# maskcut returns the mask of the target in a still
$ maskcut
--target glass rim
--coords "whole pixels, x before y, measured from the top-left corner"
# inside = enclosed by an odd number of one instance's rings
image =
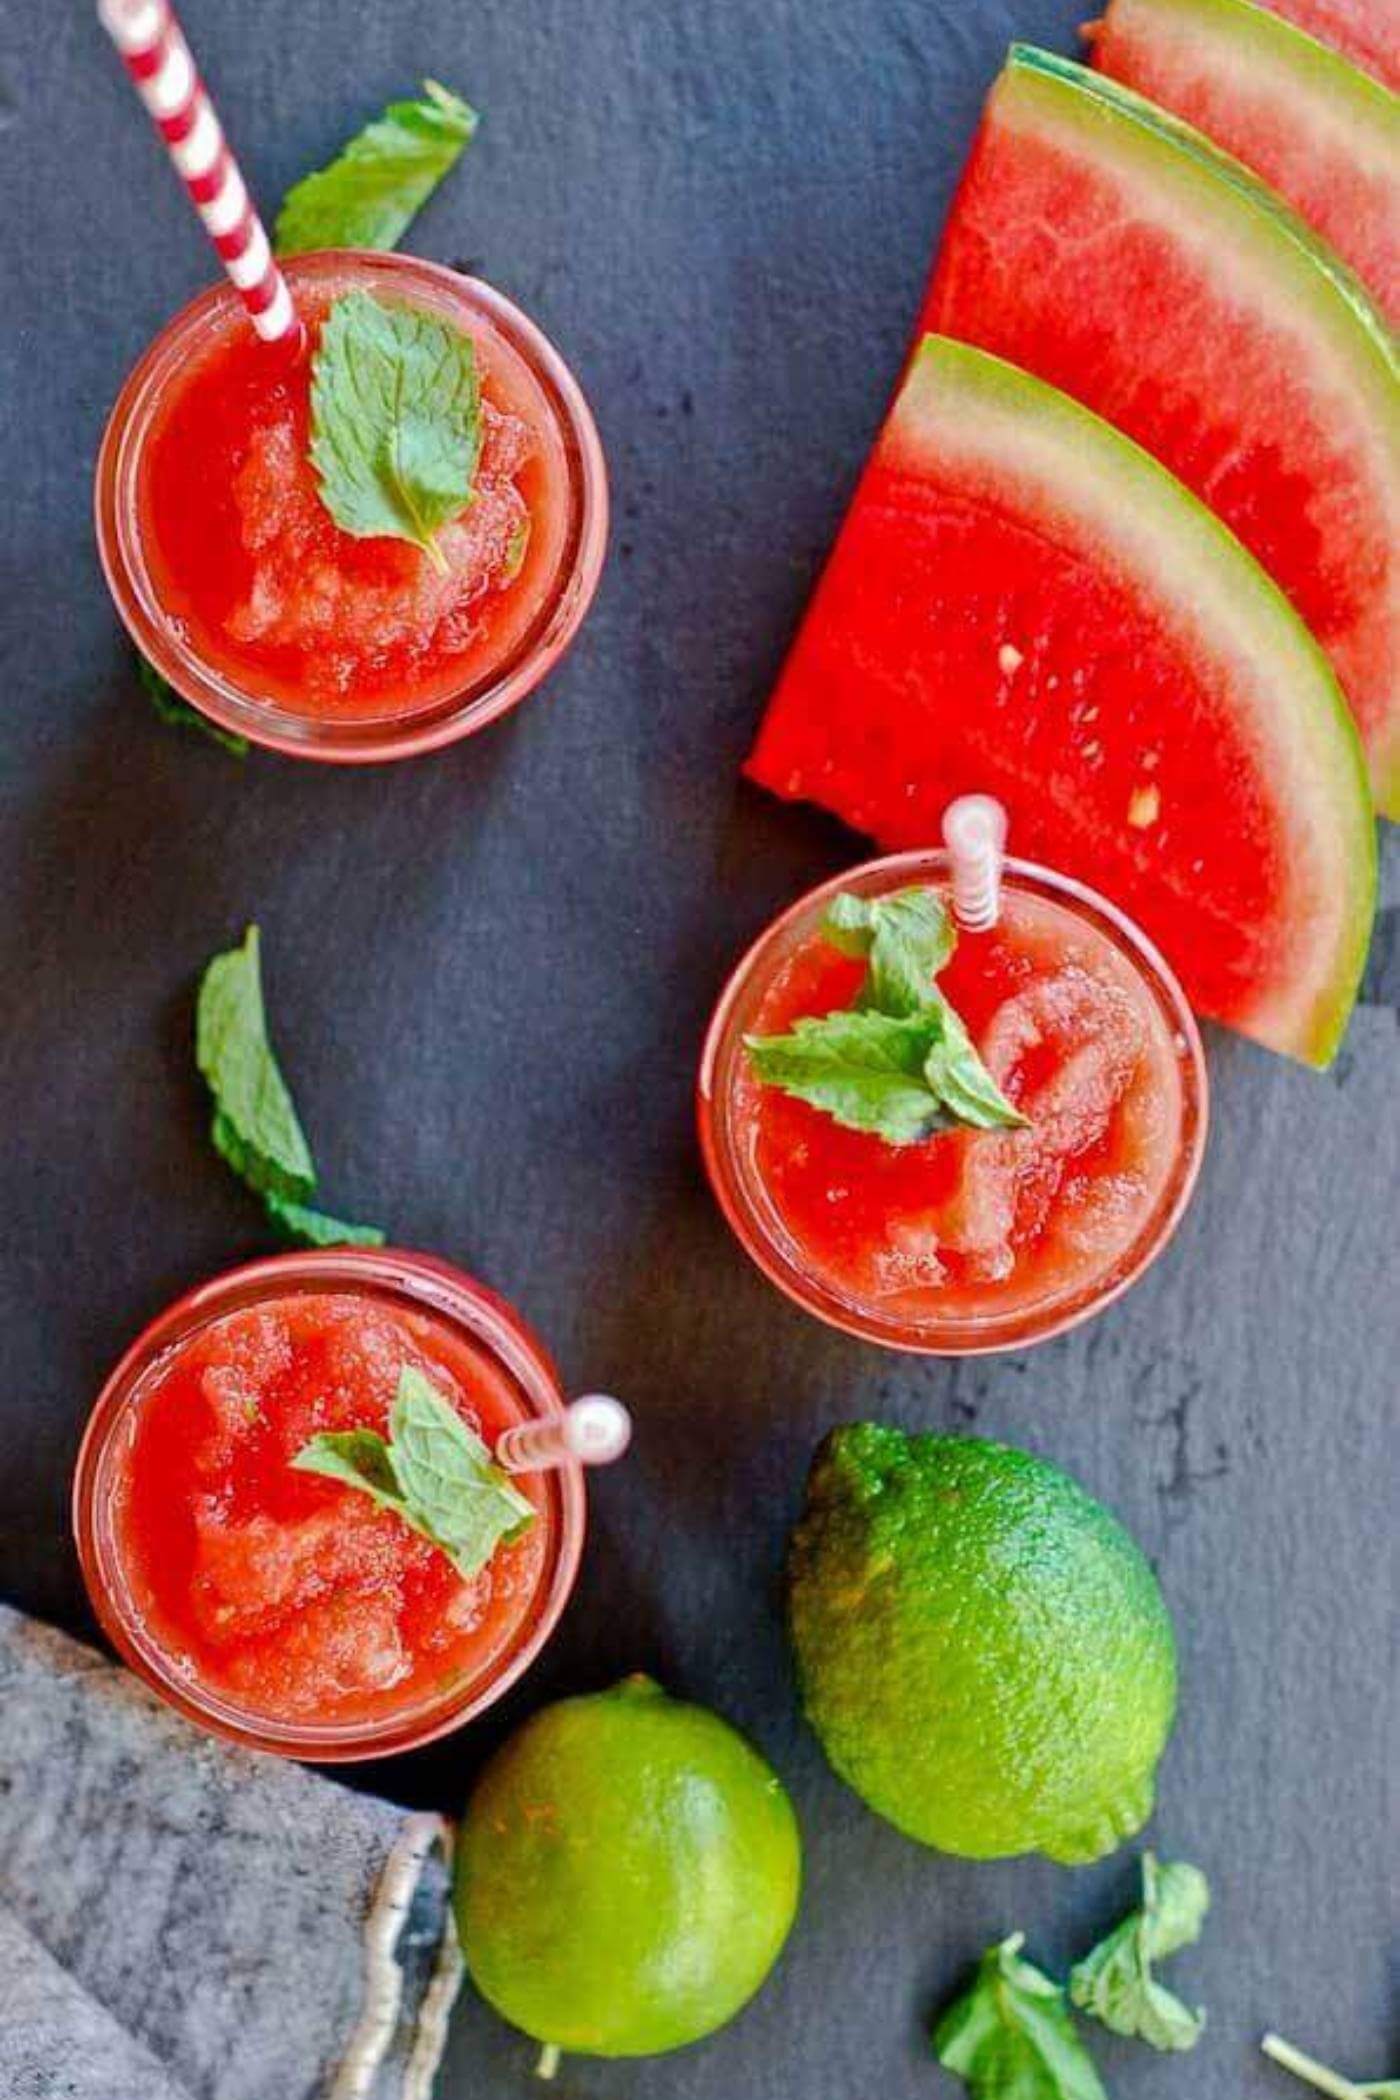
[[[511,1376],[535,1419],[563,1415],[564,1389],[550,1354],[515,1309],[495,1292],[436,1256],[395,1248],[338,1248],[269,1256],[222,1272],[178,1297],[141,1330],[104,1381],[87,1419],[74,1469],[71,1499],[73,1531],[87,1593],[104,1632],[128,1667],[186,1720],[241,1746],[314,1762],[352,1762],[387,1756],[423,1746],[461,1727],[499,1700],[534,1662],[562,1616],[578,1575],[587,1523],[584,1469],[573,1462],[549,1472],[551,1551],[515,1641],[479,1675],[376,1720],[327,1724],[276,1721],[219,1694],[175,1668],[123,1593],[119,1553],[102,1509],[105,1462],[150,1372],[164,1357],[218,1318],[273,1297],[344,1290],[431,1312],[490,1353]]]
[[[1200,1029],[1175,973],[1154,943],[1122,910],[1090,886],[1039,863],[1007,855],[1003,865],[1005,881],[1073,909],[1107,934],[1140,971],[1181,1046],[1182,1108],[1173,1172],[1130,1246],[1105,1274],[1055,1297],[1005,1313],[965,1314],[939,1322],[877,1314],[867,1302],[832,1286],[801,1262],[798,1242],[783,1246],[755,1204],[740,1165],[733,1110],[737,1010],[748,984],[783,942],[841,890],[863,885],[873,890],[921,875],[947,880],[951,869],[946,849],[925,847],[879,856],[840,871],[799,896],[764,927],[726,976],[705,1034],[695,1088],[698,1134],[706,1173],[722,1214],[749,1258],[795,1305],[841,1332],[905,1354],[947,1358],[1012,1352],[1055,1338],[1105,1309],[1137,1282],[1171,1240],[1188,1206],[1199,1176],[1209,1121],[1209,1082]]]
[[[505,338],[540,386],[555,418],[569,467],[568,533],[555,580],[543,607],[502,664],[408,714],[341,718],[305,715],[263,697],[211,665],[171,627],[146,572],[136,514],[135,471],[157,407],[194,331],[243,314],[237,293],[225,280],[206,287],[170,318],[137,360],[118,393],[99,446],[94,483],[94,520],[99,559],[115,608],[134,644],[183,699],[223,730],[283,755],[336,764],[367,764],[419,755],[467,737],[520,704],[544,678],[567,650],[592,603],[602,571],[609,528],[609,498],[605,458],[594,418],[578,380],[540,327],[507,296],[483,281],[417,257],[375,250],[337,249],[288,258],[283,266],[293,286],[354,268],[398,280],[416,278],[428,291],[477,311]]]

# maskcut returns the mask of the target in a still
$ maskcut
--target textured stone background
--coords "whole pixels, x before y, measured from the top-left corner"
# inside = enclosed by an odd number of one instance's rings
[[[195,971],[254,914],[263,922],[276,1029],[335,1204],[464,1261],[522,1305],[577,1382],[624,1392],[641,1422],[634,1463],[601,1486],[581,1590],[549,1657],[494,1725],[372,1778],[403,1796],[452,1805],[500,1729],[539,1700],[643,1665],[751,1730],[793,1787],[808,1839],[802,1922],[775,1983],[729,2033],[660,2065],[572,2065],[560,2090],[603,2100],[913,2100],[951,2088],[925,2056],[924,2019],[986,1940],[1019,1925],[1044,1961],[1061,1964],[1117,1912],[1135,1878],[1130,1855],[1074,1875],[1035,1862],[978,1868],[927,1856],[872,1819],[826,1772],[794,1709],[775,1576],[811,1444],[831,1421],[862,1414],[1009,1436],[1065,1463],[1125,1516],[1156,1561],[1181,1630],[1185,1706],[1164,1770],[1154,1843],[1204,1864],[1218,1892],[1206,1946],[1179,1964],[1182,1987],[1209,2000],[1212,2031],[1188,2065],[1109,2041],[1099,2052],[1116,2100],[1262,2100],[1290,2089],[1253,2054],[1269,2023],[1361,2076],[1396,2068],[1384,1957],[1394,1915],[1396,1725],[1386,1706],[1394,1573],[1394,1396],[1400,1356],[1397,875],[1365,1005],[1334,1074],[1320,1079],[1216,1037],[1216,1126],[1200,1194],[1172,1252],[1123,1308],[1042,1352],[977,1368],[912,1364],[830,1336],[791,1309],[746,1266],[702,1188],[689,1117],[695,1048],[726,964],[780,903],[860,850],[832,825],[739,787],[736,768],[882,406],[981,96],[1012,33],[1071,48],[1071,0],[670,0],[514,0],[510,3],[188,0],[187,23],[266,200],[426,69],[469,92],[487,114],[479,146],[415,231],[421,252],[473,264],[532,310],[573,360],[596,406],[615,476],[616,541],[594,617],[549,693],[469,747],[390,770],[341,775],[262,757],[239,767],[149,718],[104,596],[87,527],[92,458],[104,413],[134,353],[208,272],[198,236],[85,6],[52,10],[37,41],[16,8],[0,19],[0,185],[6,258],[0,343],[0,680],[5,724],[0,793],[0,1099],[6,1116],[0,1585],[27,1607],[88,1628],[66,1526],[66,1478],[94,1386],[139,1323],[188,1282],[264,1247],[255,1210],[208,1151],[187,1042]],[[530,2049],[474,2004],[460,2018],[446,2100],[528,2093]]]

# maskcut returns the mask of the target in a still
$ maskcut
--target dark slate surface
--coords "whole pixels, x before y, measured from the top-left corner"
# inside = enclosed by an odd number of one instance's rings
[[[810,1448],[825,1425],[858,1414],[1007,1435],[1065,1463],[1123,1514],[1157,1562],[1180,1628],[1186,1686],[1153,1839],[1205,1865],[1218,1892],[1207,1945],[1178,1965],[1213,2025],[1189,2064],[1109,2041],[1100,2051],[1116,2100],[1261,2100],[1290,2088],[1253,2053],[1268,2023],[1361,2075],[1395,2067],[1384,1964],[1396,1834],[1386,1704],[1400,1290],[1394,1261],[1400,980],[1392,913],[1346,1051],[1330,1078],[1307,1076],[1236,1042],[1211,1042],[1218,1117],[1201,1191],[1174,1250],[1127,1304],[1076,1337],[984,1367],[919,1366],[830,1336],[789,1308],[744,1264],[701,1186],[688,1105],[698,1034],[727,962],[781,902],[858,852],[848,835],[738,786],[736,767],[881,408],[980,98],[1011,33],[1070,48],[1073,0],[512,1],[189,2],[188,24],[265,199],[428,68],[471,93],[489,117],[471,161],[416,229],[422,253],[471,261],[533,311],[574,361],[596,405],[616,483],[615,549],[592,621],[549,693],[469,747],[389,770],[341,775],[260,756],[243,768],[148,719],[104,596],[87,528],[91,465],[103,415],[133,354],[208,272],[195,230],[85,6],[0,18],[0,185],[6,253],[0,357],[0,686],[4,707],[1,1093],[6,1124],[0,1584],[28,1607],[88,1626],[64,1519],[68,1468],[96,1381],[139,1323],[186,1283],[263,1247],[255,1212],[207,1150],[187,1046],[197,966],[255,913],[264,925],[277,1030],[336,1204],[458,1258],[520,1302],[578,1382],[624,1392],[641,1422],[635,1461],[601,1486],[581,1590],[548,1659],[495,1725],[373,1777],[403,1796],[452,1804],[501,1728],[539,1699],[644,1666],[750,1729],[793,1787],[807,1835],[808,1887],[800,1927],[774,1984],[727,2034],[659,2065],[568,2067],[559,2090],[611,2100],[907,2100],[952,2089],[924,2054],[924,2018],[985,1940],[1020,1925],[1046,1962],[1063,1963],[1117,1911],[1134,1879],[1129,1855],[1076,1874],[1030,1862],[979,1868],[926,1855],[868,1816],[825,1770],[794,1709],[775,1575]],[[531,2050],[472,2003],[455,2037],[447,2100],[527,2093]]]

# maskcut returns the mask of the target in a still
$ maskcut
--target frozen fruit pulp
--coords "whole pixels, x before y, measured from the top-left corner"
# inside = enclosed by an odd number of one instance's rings
[[[741,1071],[738,1115],[753,1173],[802,1266],[837,1293],[915,1323],[1011,1315],[1075,1294],[1112,1275],[1159,1207],[1178,1159],[1183,1117],[1182,1045],[1136,967],[1107,938],[1066,907],[1024,892],[1007,892],[999,928],[985,935],[963,935],[939,981],[1000,1085],[1029,1121],[1028,1130],[1002,1133],[950,1128],[917,1145],[899,1147],[837,1125],[830,1117]],[[769,1034],[852,1002],[863,971],[813,931],[775,972],[749,1023],[749,1033]]]
[[[332,520],[307,454],[312,343],[333,299],[355,279],[298,287],[309,342],[295,351],[268,350],[232,311],[199,344],[167,387],[143,447],[138,478],[140,533],[151,584],[165,615],[214,672],[293,713],[345,718],[411,714],[476,683],[512,657],[535,626],[557,584],[568,540],[569,466],[553,410],[538,380],[500,330],[466,303],[434,302],[431,309],[473,337],[481,386],[483,441],[470,504],[437,536],[445,570],[407,540],[348,535]]]
[[[460,1577],[444,1554],[356,1489],[291,1468],[290,1460],[319,1431],[372,1428],[383,1434],[402,1367],[419,1368],[488,1443],[531,1412],[515,1382],[495,1359],[443,1320],[352,1293],[281,1297],[217,1319],[162,1358],[139,1390],[112,1484],[112,1527],[125,1585],[145,1629],[176,1669],[244,1711],[278,1723],[369,1723],[410,1709],[435,1692],[476,1680],[510,1653],[538,1595],[547,1558],[551,1505],[537,1478],[519,1482],[538,1510],[537,1520],[469,1582]]]

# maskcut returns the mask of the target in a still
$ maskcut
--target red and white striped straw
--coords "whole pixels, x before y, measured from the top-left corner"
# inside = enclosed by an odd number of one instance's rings
[[[283,275],[274,260],[268,239],[168,0],[98,0],[98,13],[146,107],[168,147],[173,162],[259,335],[269,343],[291,336],[299,322]]]

